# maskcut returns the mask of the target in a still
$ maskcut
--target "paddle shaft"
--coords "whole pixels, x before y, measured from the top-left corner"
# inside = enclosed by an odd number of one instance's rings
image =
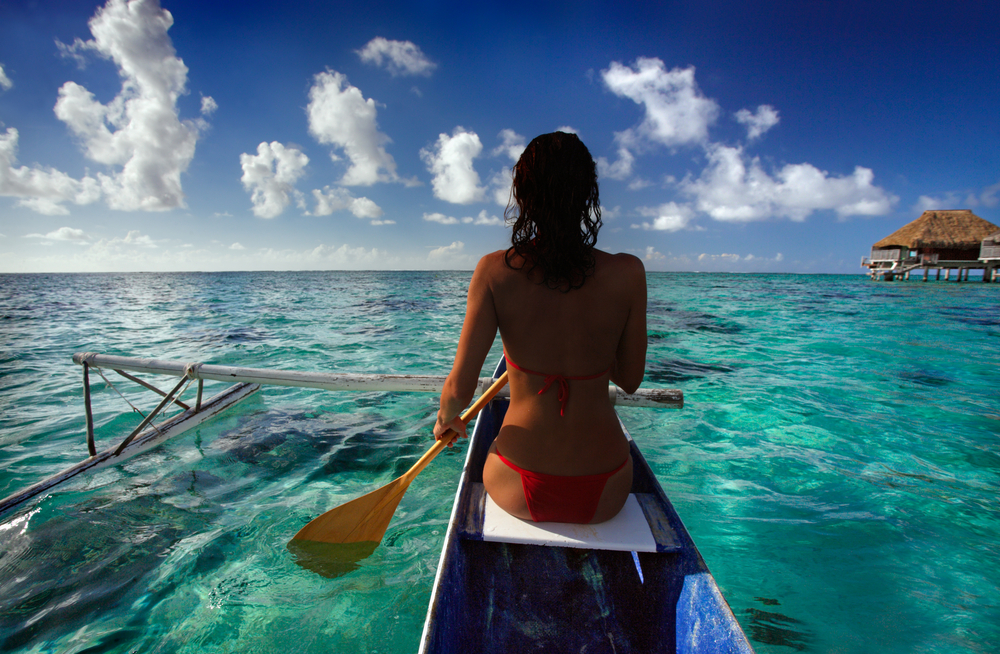
[[[448,430],[406,473],[384,486],[361,497],[334,508],[312,520],[295,535],[292,539],[329,543],[380,542],[400,500],[412,481],[458,435],[452,430]],[[507,382],[507,372],[488,388],[460,418],[467,425]]]
[[[458,434],[453,430],[449,429],[402,477],[410,481],[418,474],[446,447],[457,439]],[[461,417],[461,421],[467,425],[493,398],[507,383],[508,374],[505,370],[501,375],[487,390],[484,394],[477,399]]]

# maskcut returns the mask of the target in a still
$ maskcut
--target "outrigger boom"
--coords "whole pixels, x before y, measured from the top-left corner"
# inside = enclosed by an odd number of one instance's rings
[[[446,376],[303,372],[299,371],[271,370],[120,356],[86,352],[74,354],[73,362],[83,367],[84,394],[89,458],[28,488],[0,500],[0,515],[82,473],[113,465],[153,447],[206,421],[259,390],[261,384],[313,388],[337,391],[440,392]],[[91,408],[89,371],[110,370],[160,395],[162,400],[121,443],[99,453],[96,449]],[[678,408],[683,407],[683,392],[672,389],[642,389],[629,395],[610,383],[608,392],[613,405],[624,406]],[[182,377],[170,392],[165,392],[125,371]],[[202,393],[204,380],[229,382],[235,384],[203,403]],[[194,407],[180,400],[187,385],[196,380],[198,384]],[[172,403],[184,410],[157,425],[152,420]],[[477,396],[492,386],[492,377],[482,377],[479,382]],[[509,396],[509,388],[498,395]]]
[[[393,391],[439,393],[443,386],[446,376],[306,372],[296,371],[259,369],[117,356],[87,353],[74,354],[73,361],[79,365],[86,363],[91,367],[169,375],[192,379],[251,383],[313,388],[337,391]],[[683,407],[683,392],[675,389],[641,389],[629,395],[611,383],[609,387],[609,395],[614,405],[621,406],[679,408]],[[481,394],[492,385],[492,377],[481,377],[475,394]],[[499,397],[509,397],[509,388],[499,392]]]

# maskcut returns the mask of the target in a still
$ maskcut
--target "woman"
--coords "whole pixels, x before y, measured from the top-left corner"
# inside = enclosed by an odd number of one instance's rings
[[[613,255],[594,248],[601,223],[596,168],[590,153],[576,135],[558,132],[535,137],[514,167],[512,193],[516,207],[508,207],[507,219],[514,222],[511,248],[486,255],[479,261],[468,288],[467,310],[453,367],[444,385],[434,433],[439,440],[448,429],[467,435],[458,413],[471,402],[482,367],[499,328],[508,365],[511,400],[504,422],[486,460],[483,475],[485,488],[496,504],[511,514],[526,520],[598,524],[615,516],[625,503],[631,486],[632,468],[629,445],[608,397],[609,379],[627,392],[635,392],[644,377],[646,343],[646,276],[640,259],[626,254]]]

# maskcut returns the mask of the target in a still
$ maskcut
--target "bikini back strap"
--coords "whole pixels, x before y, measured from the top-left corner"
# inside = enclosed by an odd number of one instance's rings
[[[565,416],[565,407],[568,400],[569,390],[568,380],[590,380],[599,378],[609,373],[611,368],[593,375],[581,376],[567,376],[555,374],[548,374],[527,369],[518,365],[510,359],[508,355],[504,351],[504,356],[508,365],[518,370],[527,374],[544,377],[543,385],[537,394],[540,395],[544,394],[554,383],[558,383],[559,389],[557,398],[560,403],[560,416]]]

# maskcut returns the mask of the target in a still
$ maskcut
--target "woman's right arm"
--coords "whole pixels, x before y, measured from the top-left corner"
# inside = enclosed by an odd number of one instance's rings
[[[450,427],[464,436],[465,427],[458,418],[459,414],[472,400],[483,364],[496,336],[498,324],[491,287],[491,255],[487,255],[479,262],[469,284],[466,313],[452,370],[446,380],[442,391],[439,410],[434,432],[438,440]]]
[[[629,314],[616,351],[616,357],[610,380],[629,394],[636,391],[644,378],[647,342],[646,321],[647,296],[645,272],[642,261],[631,255],[618,254],[623,260],[622,264],[623,270],[620,278],[622,282],[621,291],[629,300]]]

